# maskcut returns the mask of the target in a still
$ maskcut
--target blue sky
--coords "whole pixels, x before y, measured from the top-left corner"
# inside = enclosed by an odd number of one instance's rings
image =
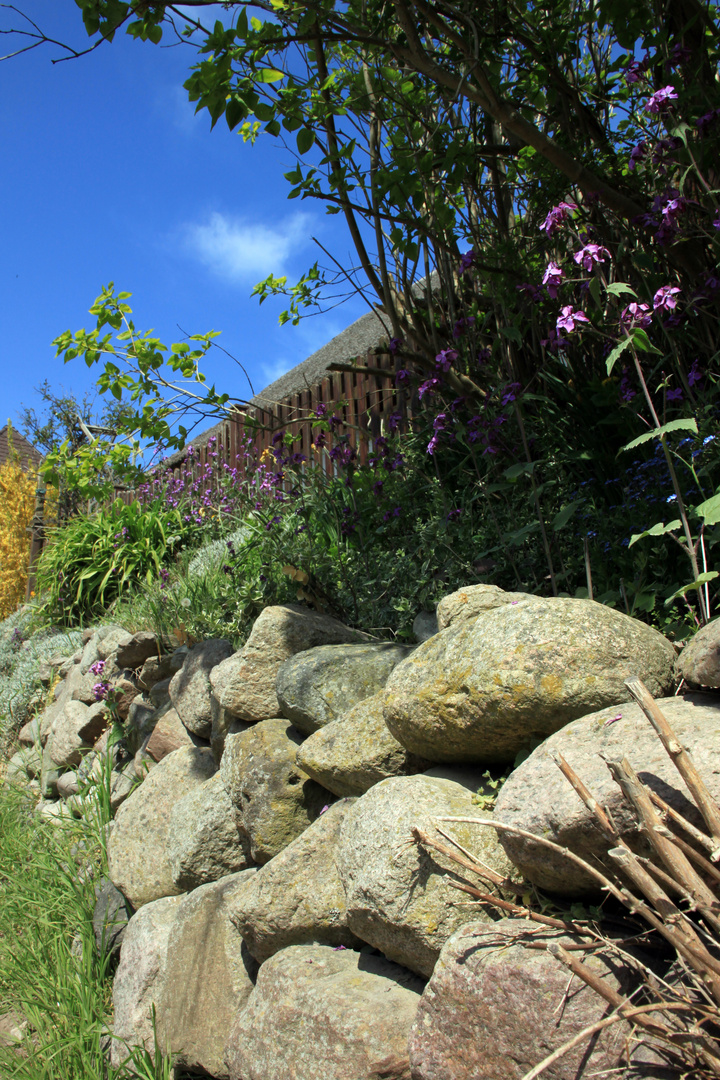
[[[329,217],[309,201],[287,201],[288,185],[283,176],[293,161],[278,143],[266,136],[252,147],[220,121],[212,133],[206,112],[196,116],[181,87],[194,55],[188,47],[163,48],[131,40],[122,32],[113,43],[79,59],[53,64],[60,51],[49,44],[0,64],[0,252],[0,371],[2,375],[0,422],[16,419],[21,404],[37,405],[33,388],[43,380],[80,395],[94,383],[93,373],[79,359],[66,365],[54,356],[51,340],[66,329],[91,328],[90,304],[109,280],[130,293],[137,328],[152,328],[166,344],[183,339],[177,323],[187,332],[222,331],[219,343],[246,365],[256,392],[310,354],[367,309],[357,300],[293,327],[277,325],[283,302],[250,299],[251,286],[271,272],[295,279],[321,254],[310,239],[314,235],[341,260],[351,260],[349,242],[338,217]],[[53,37],[81,47],[88,41],[74,0],[17,0],[17,4]],[[237,397],[249,396],[248,385],[234,363],[213,349],[208,379]],[[21,24],[18,15],[0,6],[0,30]],[[19,40],[1,35],[0,56],[19,46]]]

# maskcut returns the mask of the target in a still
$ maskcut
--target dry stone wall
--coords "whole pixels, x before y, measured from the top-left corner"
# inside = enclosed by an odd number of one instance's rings
[[[121,948],[114,988],[115,1024],[111,1055],[117,1065],[132,1044],[151,1045],[153,1007],[163,1049],[176,1056],[176,1074],[245,1080],[518,1080],[538,1059],[601,1018],[607,1005],[585,986],[568,989],[567,973],[542,946],[548,929],[510,918],[458,891],[464,876],[447,852],[471,850],[486,868],[475,886],[509,904],[534,885],[572,900],[592,893],[592,881],[533,841],[454,819],[485,818],[540,834],[603,864],[607,845],[554,763],[560,752],[609,806],[628,844],[649,855],[615,794],[602,755],[628,756],[649,788],[686,814],[690,801],[637,706],[630,704],[623,680],[638,675],[654,693],[720,801],[720,662],[720,633],[712,623],[681,660],[681,694],[674,645],[647,626],[591,601],[532,597],[475,585],[444,598],[437,611],[437,630],[413,649],[387,646],[318,613],[293,605],[265,609],[238,653],[226,641],[208,641],[169,654],[150,632],[130,635],[117,626],[86,633],[83,648],[59,669],[63,679],[47,712],[24,729],[8,774],[36,787],[39,812],[51,819],[85,813],[104,757],[111,755],[117,811],[108,839],[109,881],[99,887],[94,929],[100,947]],[[619,1026],[599,1040],[581,1042],[546,1074],[558,1080],[607,1075],[659,1077],[662,1072],[628,1072],[626,1031]],[[119,691],[126,739],[108,748],[109,709],[94,701],[98,670]],[[592,970],[613,992],[633,990],[612,956],[599,952]],[[488,768],[510,764],[524,756],[491,805]],[[574,942],[555,929],[553,941]]]

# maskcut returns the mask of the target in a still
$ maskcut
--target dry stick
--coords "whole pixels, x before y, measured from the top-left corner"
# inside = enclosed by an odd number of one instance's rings
[[[515,826],[497,821],[461,816],[442,816],[438,820],[473,824],[511,833],[525,838],[556,851],[569,859],[598,881],[603,889],[609,892],[633,913],[637,913],[655,929],[701,974],[706,970],[700,966],[704,963],[720,976],[720,966],[701,945],[699,949],[694,948],[688,940],[687,933],[682,933],[677,930],[674,924],[668,925],[645,903],[627,890],[619,887],[607,877],[586,861],[560,845]],[[636,861],[628,849],[618,848],[617,851],[631,859],[641,873],[646,875],[654,888],[658,888]],[[694,933],[687,924],[687,929]]]
[[[673,834],[668,829],[667,834],[668,838],[682,850],[689,859],[694,862],[702,871],[710,876],[720,884],[720,871],[701,854],[689,844],[680,838]]]
[[[606,984],[602,979],[574,957],[558,942],[549,942],[548,951],[567,966],[573,973],[581,979],[616,1010],[624,1010],[633,1008],[631,1001]],[[647,1029],[657,1036],[665,1038],[672,1032],[665,1026],[649,1018],[639,1022]]]
[[[586,806],[597,819],[601,827],[609,838],[626,846],[620,836],[609,812],[602,806],[564,758],[558,753],[553,759],[560,770],[580,797]]]
[[[604,874],[569,849],[519,827],[493,820],[462,816],[440,816],[437,820],[450,822],[474,824],[486,827],[491,827],[499,831],[510,833],[530,840],[559,853],[580,867],[599,882],[602,889],[609,892],[626,906],[627,894]]]
[[[628,760],[624,758],[622,762],[606,761],[607,765],[626,798],[636,810],[647,837],[657,853],[676,879],[692,896],[698,902],[711,909],[717,902],[716,897],[696,872],[687,858],[677,847],[658,830],[658,826],[662,826],[659,816],[649,797],[647,790],[637,776]]]
[[[651,902],[661,918],[654,921],[664,928],[661,932],[691,965],[711,992],[716,1001],[720,1002],[720,964],[714,959],[700,940],[686,916],[675,905],[660,886],[625,848],[614,848],[608,854],[619,866],[636,887]]]
[[[584,555],[588,595],[588,599],[593,600],[593,592],[591,566],[589,547],[589,539],[586,535],[584,538]]]
[[[525,917],[540,924],[569,933],[586,935],[588,931],[586,927],[573,922],[569,922],[536,913],[527,908],[483,892],[466,883],[457,882],[447,879],[447,883],[452,887],[473,896],[484,903],[489,903],[502,911],[506,911],[514,915]]]
[[[625,681],[625,685],[652,725],[691,793],[705,821],[712,836],[720,843],[720,812],[697,771],[688,753],[680,744],[668,722],[650,693],[638,677],[633,677]],[[720,857],[720,849],[712,857],[714,862]]]
[[[663,816],[682,827],[694,840],[710,852],[711,856],[720,851],[713,840],[691,823],[681,814],[673,808],[655,792],[648,789],[649,796],[656,807],[661,810]]]
[[[463,854],[484,870],[490,875],[497,874],[494,870],[467,849],[448,833],[436,825],[436,831],[447,840]],[[507,879],[501,877],[501,882],[505,883]]]
[[[593,794],[562,756],[558,753],[554,762],[579,795],[590,812],[594,813],[604,833],[621,849],[625,852],[624,865],[647,863],[647,860],[641,860],[629,847],[617,831],[608,811],[601,806]],[[665,886],[677,890],[684,896],[688,896],[693,906],[698,906],[695,897],[682,887],[682,883],[670,877],[661,869],[649,864],[649,868],[656,874],[664,879]],[[640,887],[641,891],[660,913],[665,916],[656,901],[661,899],[660,894],[661,890],[649,890],[647,875],[642,877],[638,875],[637,879],[630,877]],[[674,905],[667,909],[675,921],[683,917]],[[710,917],[708,921],[715,924],[718,920],[703,906],[703,914]],[[649,824],[644,818],[642,811],[647,810],[647,806],[642,801],[642,810],[637,809],[644,824]],[[708,891],[711,901],[715,904],[715,895]],[[670,904],[669,898],[663,895],[662,900]],[[672,838],[666,840],[667,844],[673,842]],[[692,934],[694,939],[695,933],[693,929]],[[638,780],[638,786],[643,787]],[[651,813],[655,813],[650,806]],[[623,792],[627,795],[623,786]]]
[[[459,855],[450,848],[436,841],[421,829],[413,827],[411,833],[415,841],[438,851],[494,886],[508,888],[520,895],[523,891],[515,884],[493,871],[479,866],[469,858]]]
[[[638,1016],[658,1009],[658,1004],[654,1003],[650,1005],[639,1006],[626,1011],[622,1014],[616,1013],[584,1029],[552,1053],[521,1078],[521,1080],[534,1080],[553,1064],[576,1046],[605,1028],[624,1020],[636,1020]],[[666,1011],[693,1012],[693,1006],[682,1003],[670,1003],[664,1006]]]
[[[706,1063],[711,1065],[716,1074],[720,1074],[720,1058],[716,1057],[717,1044],[703,1035],[698,1036],[696,1031],[675,1031],[652,1019],[643,1017],[636,1017],[636,1023],[649,1033],[669,1043],[675,1047],[682,1047],[683,1043],[690,1041]],[[580,961],[571,956],[559,943],[549,943],[548,950],[566,965],[573,973],[584,981],[601,997],[610,1003],[624,1019],[629,1009],[633,1009],[632,1003],[606,984]],[[661,1002],[658,1008],[663,1009],[665,1003]]]

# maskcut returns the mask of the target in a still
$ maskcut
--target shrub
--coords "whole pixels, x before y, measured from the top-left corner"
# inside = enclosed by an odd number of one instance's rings
[[[190,530],[178,507],[167,508],[159,500],[142,506],[136,501],[128,506],[117,499],[109,508],[78,517],[65,526],[54,530],[40,560],[38,572],[38,587],[45,595],[44,610],[52,620],[68,625],[99,616],[107,606],[132,586],[143,580],[149,582],[160,575],[160,571],[188,542]]]
[[[0,469],[0,619],[5,618],[24,600],[27,584],[29,557],[29,536],[27,531],[33,515],[35,483],[31,473],[23,471],[16,455],[12,454]]]

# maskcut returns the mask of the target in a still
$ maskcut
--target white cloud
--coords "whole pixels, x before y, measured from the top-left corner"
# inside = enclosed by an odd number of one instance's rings
[[[308,239],[308,216],[299,213],[286,220],[275,228],[262,224],[251,223],[245,219],[213,212],[204,223],[184,226],[186,248],[204,265],[218,276],[228,281],[253,284],[259,279],[272,273],[279,276],[286,272],[289,259]]]
[[[282,376],[299,362],[299,360],[292,361],[285,358],[279,358],[272,362],[263,362],[260,366],[262,374],[264,380],[263,387],[270,385]]]

